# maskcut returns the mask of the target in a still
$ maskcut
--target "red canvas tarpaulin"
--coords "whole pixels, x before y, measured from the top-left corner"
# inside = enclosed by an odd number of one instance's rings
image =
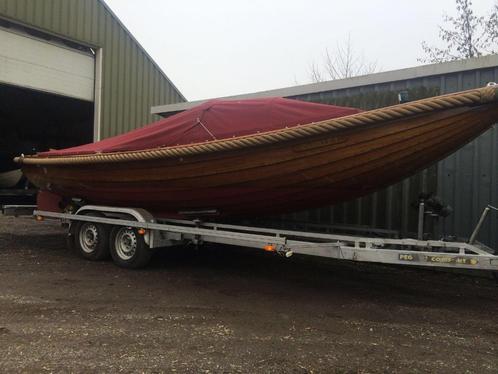
[[[181,113],[133,131],[97,142],[76,147],[41,153],[40,156],[57,156],[142,150],[170,146],[182,145],[222,139],[279,129],[359,113],[359,109],[312,103],[284,98],[265,98],[245,100],[212,100]]]

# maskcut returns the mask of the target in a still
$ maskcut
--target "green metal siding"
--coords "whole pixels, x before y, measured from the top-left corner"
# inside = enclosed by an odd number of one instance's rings
[[[441,233],[469,237],[484,207],[488,204],[498,205],[498,125],[494,127],[450,156],[425,170],[397,184],[365,197],[350,202],[285,216],[285,220],[301,221],[324,224],[357,224],[397,230],[404,232],[416,232],[418,211],[412,205],[417,199],[420,192],[434,192],[455,209],[454,213],[444,220],[434,221],[428,218],[428,228],[436,237]],[[371,109],[396,104],[398,91],[407,90],[411,100],[459,91],[483,86],[490,82],[498,80],[498,67],[497,67],[391,82],[382,83],[297,96],[291,98],[309,101]],[[491,213],[482,229],[479,240],[498,249],[498,214]]]
[[[498,125],[495,126],[455,153],[438,163],[438,193],[454,207],[456,213],[447,218],[444,223],[444,230],[451,233],[455,232],[462,236],[469,237],[473,228],[476,224],[482,211],[487,204],[498,206]],[[445,77],[441,77],[440,83],[443,94],[483,86],[490,82],[496,82],[498,78],[498,67],[466,72]],[[492,211],[482,227],[478,239],[498,250],[498,214]]]
[[[125,132],[161,118],[150,114],[150,108],[155,105],[185,101],[184,97],[144,51],[101,0],[0,0],[0,17],[62,37],[90,47],[101,48],[103,52],[102,67],[101,137],[104,138]]]

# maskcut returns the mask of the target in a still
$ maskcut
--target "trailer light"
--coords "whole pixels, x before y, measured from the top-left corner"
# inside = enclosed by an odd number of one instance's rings
[[[137,231],[138,234],[141,235],[145,235],[146,231],[144,228],[139,228]]]
[[[44,220],[44,217],[39,215],[35,215],[37,216],[35,217],[36,221],[40,221],[39,222]]]
[[[262,248],[266,251],[269,252],[275,252],[276,250],[276,246],[272,244],[268,244],[270,245],[266,245]]]

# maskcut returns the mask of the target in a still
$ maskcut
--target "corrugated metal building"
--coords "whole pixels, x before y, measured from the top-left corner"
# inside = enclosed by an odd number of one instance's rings
[[[24,142],[23,147],[40,149],[73,145],[125,132],[157,118],[156,114],[173,113],[197,103],[180,104],[186,100],[102,0],[0,0],[0,89],[0,138],[14,139],[13,129],[18,132],[17,137]],[[310,222],[359,224],[408,231],[414,231],[417,212],[411,206],[421,192],[435,192],[456,210],[453,215],[434,225],[436,231],[468,236],[482,209],[488,202],[498,206],[497,128],[494,128],[451,156],[417,175],[378,193],[341,205],[295,214],[290,218]],[[370,109],[396,103],[398,91],[405,90],[414,99],[476,87],[498,79],[498,56],[490,56],[478,59],[426,66],[347,79],[237,96],[237,97],[280,96]],[[493,214],[482,230],[481,240],[498,248],[498,219]],[[43,138],[44,144],[36,143]]]
[[[1,97],[17,96],[18,100],[33,104],[38,100],[31,91],[15,90],[21,88],[54,95],[54,106],[60,110],[67,106],[76,105],[79,101],[93,103],[91,120],[87,119],[88,109],[84,110],[83,118],[73,118],[68,114],[63,118],[81,122],[79,126],[87,126],[89,121],[93,139],[104,138],[136,128],[157,118],[149,110],[152,105],[185,101],[184,97],[102,0],[0,0],[0,56],[4,62],[0,68],[0,88],[9,91]],[[8,131],[4,122],[1,134]],[[79,142],[75,138],[67,144]],[[74,99],[66,102],[61,98]],[[62,122],[62,117],[53,120]],[[83,141],[88,141],[86,132]],[[57,128],[54,132],[62,133]]]
[[[386,189],[360,199],[331,207],[299,213],[284,217],[286,219],[327,224],[354,224],[365,225],[408,232],[416,232],[417,210],[411,205],[418,200],[420,192],[435,193],[454,209],[454,213],[447,218],[436,221],[429,219],[427,230],[438,236],[443,233],[468,237],[476,223],[483,209],[488,203],[498,206],[498,128],[493,128],[452,155],[418,174]],[[235,96],[234,99],[255,97],[278,96],[302,100],[371,109],[398,103],[398,92],[407,90],[411,100],[483,86],[492,81],[498,81],[498,56],[494,55],[481,58],[412,68],[374,74],[365,76]],[[498,216],[492,213],[483,228],[479,237],[482,241],[498,249]],[[165,116],[183,110],[199,103],[198,102],[159,106],[152,108],[152,112]]]

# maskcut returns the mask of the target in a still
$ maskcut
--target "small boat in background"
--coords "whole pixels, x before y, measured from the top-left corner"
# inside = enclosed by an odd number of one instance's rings
[[[1,172],[0,173],[0,189],[8,188],[12,188],[16,186],[21,180],[23,175],[21,170],[20,169],[17,169],[13,170]]]
[[[20,152],[29,154],[35,150],[34,146],[29,142],[23,142],[18,139],[15,133],[10,133],[9,136],[0,139],[0,189],[8,189],[16,187],[21,181],[23,176],[20,167],[20,165],[14,162],[14,158],[19,155]]]
[[[495,85],[482,88],[411,102],[369,111],[277,98],[233,101],[215,100],[137,130],[98,142],[77,147],[41,153],[16,159],[28,179],[43,191],[49,191],[63,197],[83,199],[86,203],[144,208],[162,217],[198,217],[209,214],[231,217],[270,215],[328,205],[362,196],[397,182],[447,156],[485,131],[498,121],[498,99]]]

